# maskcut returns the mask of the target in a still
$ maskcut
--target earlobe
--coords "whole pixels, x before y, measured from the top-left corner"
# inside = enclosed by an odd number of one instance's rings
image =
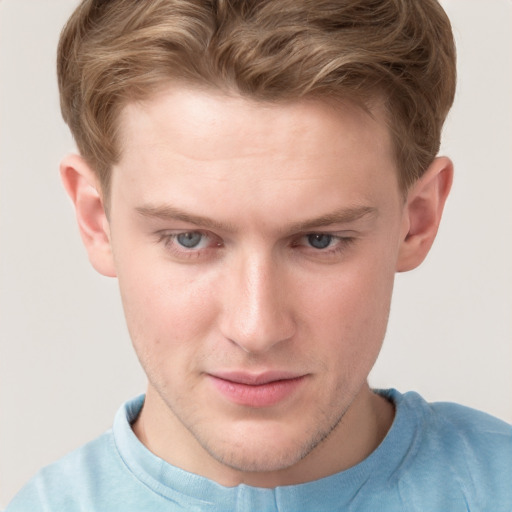
[[[450,190],[453,178],[453,165],[449,158],[443,157],[438,157],[432,163],[426,172],[408,193],[403,219],[404,231],[398,257],[396,271],[401,272],[411,270],[420,265],[428,253],[435,239],[441,219],[445,203]]]
[[[109,225],[100,191],[100,187],[95,174],[84,159],[80,156],[73,154],[64,158],[60,166],[60,173],[63,184],[75,207],[76,216],[82,240],[87,251],[91,263],[96,270],[103,275],[114,278],[116,274],[110,240]]]

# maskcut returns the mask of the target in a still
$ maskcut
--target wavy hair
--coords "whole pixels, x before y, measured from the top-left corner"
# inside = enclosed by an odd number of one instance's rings
[[[83,0],[63,29],[59,43],[57,64],[62,114],[71,130],[80,152],[99,176],[103,191],[108,196],[111,166],[119,160],[118,120],[121,109],[130,101],[146,98],[171,81],[229,91],[261,101],[293,100],[307,97],[348,99],[367,107],[377,95],[384,98],[398,169],[400,187],[405,191],[422,175],[439,150],[442,126],[453,101],[456,81],[455,48],[449,19],[436,0]]]

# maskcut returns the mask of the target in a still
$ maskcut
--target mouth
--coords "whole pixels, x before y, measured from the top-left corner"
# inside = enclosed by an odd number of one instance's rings
[[[226,399],[230,402],[238,405],[257,408],[274,406],[289,399],[303,383],[306,379],[306,375],[299,375],[287,372],[266,372],[255,374],[240,372],[220,372],[207,375],[216,390]]]

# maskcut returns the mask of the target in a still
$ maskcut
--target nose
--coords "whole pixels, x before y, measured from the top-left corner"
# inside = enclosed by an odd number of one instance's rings
[[[257,256],[241,258],[230,266],[229,277],[223,284],[223,309],[220,327],[223,335],[246,352],[255,354],[267,352],[277,344],[290,339],[294,334],[296,327],[291,307],[292,297],[287,285],[288,279],[278,264],[272,261],[272,257],[264,258]]]

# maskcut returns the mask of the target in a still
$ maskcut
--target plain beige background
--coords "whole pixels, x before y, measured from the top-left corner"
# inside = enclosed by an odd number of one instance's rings
[[[124,400],[144,390],[144,377],[133,354],[125,327],[115,281],[99,276],[90,268],[76,229],[72,209],[59,183],[58,164],[61,156],[73,149],[73,143],[60,117],[54,68],[55,52],[59,31],[76,2],[69,0],[0,0],[0,405],[0,509],[36,470],[109,428],[117,408]],[[418,271],[398,276],[389,329],[381,357],[371,375],[371,385],[418,391],[430,400],[457,401],[512,421],[512,297],[511,188],[512,103],[511,28],[512,3],[508,0],[444,0],[443,4],[452,19],[458,44],[459,60],[459,86],[456,102],[446,126],[442,152],[454,158],[457,174],[440,233],[429,259]]]

